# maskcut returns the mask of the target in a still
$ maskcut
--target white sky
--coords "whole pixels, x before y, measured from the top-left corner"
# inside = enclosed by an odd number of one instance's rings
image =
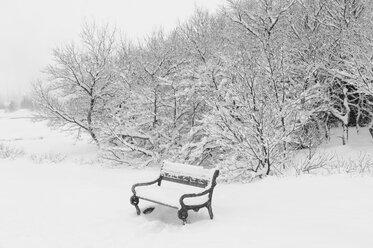
[[[191,16],[196,6],[215,11],[225,0],[0,0],[0,95],[22,93],[28,90],[30,83],[40,77],[40,72],[51,60],[51,49],[77,39],[84,20],[95,20],[99,23],[107,23],[114,24],[130,38],[135,40],[148,34],[156,28],[162,26],[167,31],[176,26],[179,21],[183,21]]]

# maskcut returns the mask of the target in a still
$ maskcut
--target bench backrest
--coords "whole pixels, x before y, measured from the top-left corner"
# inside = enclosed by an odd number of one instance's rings
[[[206,169],[199,166],[187,165],[179,163],[175,163],[167,161],[165,161],[162,166],[160,175],[163,181],[164,180],[198,187],[205,188],[209,185],[214,184],[218,175],[219,171],[215,169]]]

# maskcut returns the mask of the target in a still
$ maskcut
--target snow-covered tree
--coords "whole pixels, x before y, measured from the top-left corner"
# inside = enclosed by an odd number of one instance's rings
[[[237,160],[246,161],[246,167],[242,169],[260,174],[269,174],[273,166],[282,165],[287,153],[290,135],[296,130],[301,122],[302,113],[299,107],[301,93],[298,89],[297,83],[292,76],[291,65],[291,52],[288,38],[289,30],[285,28],[288,12],[294,2],[290,1],[278,3],[273,1],[253,2],[248,1],[236,2],[232,1],[225,14],[229,23],[229,41],[232,47],[225,56],[226,63],[224,83],[219,87],[219,93],[211,104],[214,104],[214,114],[210,117],[210,130],[218,142],[235,156]]]
[[[114,93],[112,89],[113,85],[117,82],[117,73],[114,66],[115,46],[115,32],[107,26],[100,27],[95,24],[86,24],[81,33],[81,43],[77,44],[73,43],[53,50],[54,63],[47,67],[45,71],[46,79],[34,85],[34,94],[35,100],[40,109],[40,117],[49,120],[51,125],[60,127],[66,130],[74,130],[79,129],[87,132],[98,145],[101,126],[101,122],[106,122],[107,116],[106,111],[111,98]]]

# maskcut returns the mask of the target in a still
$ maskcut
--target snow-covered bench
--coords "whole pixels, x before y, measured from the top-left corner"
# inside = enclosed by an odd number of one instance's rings
[[[188,216],[188,210],[200,211],[198,210],[205,207],[207,207],[210,218],[213,219],[212,205],[212,197],[214,188],[216,185],[216,179],[219,174],[219,170],[213,169],[205,169],[201,167],[165,161],[162,165],[159,178],[153,181],[144,183],[139,183],[132,186],[133,195],[130,199],[130,203],[135,206],[138,215],[140,215],[140,210],[138,206],[140,199],[167,206],[173,208],[178,209],[178,216],[183,222],[184,225]]]

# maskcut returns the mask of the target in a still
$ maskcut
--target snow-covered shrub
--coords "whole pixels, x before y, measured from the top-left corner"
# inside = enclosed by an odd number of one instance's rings
[[[19,149],[8,144],[2,143],[0,143],[0,158],[3,159],[15,159],[24,156],[25,152],[21,149]]]
[[[355,157],[351,157],[347,159],[339,156],[336,157],[329,166],[329,170],[333,173],[344,173],[357,174],[372,175],[373,173],[373,158],[371,154],[364,153],[360,153]]]
[[[343,156],[342,154],[338,154],[323,152],[321,150],[317,150],[310,156],[306,152],[300,153],[296,153],[289,159],[285,168],[278,168],[278,170],[275,170],[274,174],[279,175],[291,175],[314,174],[320,174],[324,175],[345,173],[352,174],[356,174],[373,175],[373,157],[369,154],[364,152],[357,154],[355,154],[350,157]]]
[[[262,173],[255,171],[256,166],[254,160],[250,160],[244,159],[234,156],[234,154],[230,154],[231,156],[224,160],[216,164],[220,171],[220,174],[218,180],[222,182],[228,183],[237,182],[251,182],[261,178],[265,175],[265,171],[261,171]]]
[[[32,154],[30,155],[30,159],[35,163],[40,164],[44,163],[49,164],[53,163],[54,164],[62,162],[66,159],[67,155],[62,154],[58,153],[43,153],[41,154]]]
[[[334,158],[335,159],[334,155],[319,153],[317,150],[312,153],[299,151],[293,153],[288,159],[285,167],[280,167],[277,171],[276,175],[286,175],[291,174],[295,175],[308,174],[330,174],[330,167],[333,163]]]
[[[129,149],[124,146],[119,145],[117,146],[113,146],[105,147],[101,148],[100,157],[101,158],[109,162],[113,165],[126,165],[128,166],[140,168],[149,166],[149,165],[157,163],[157,159],[154,159],[155,157],[145,155],[140,152],[138,152]]]

